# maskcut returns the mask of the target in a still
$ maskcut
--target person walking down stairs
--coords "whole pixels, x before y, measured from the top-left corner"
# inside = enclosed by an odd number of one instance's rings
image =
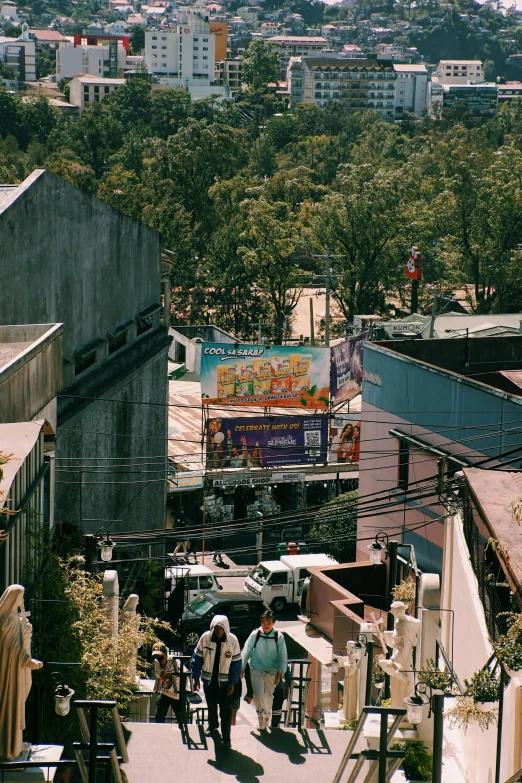
[[[270,726],[271,720],[274,689],[280,682],[287,669],[288,663],[287,651],[284,636],[274,629],[274,616],[272,610],[266,609],[261,616],[261,627],[253,631],[246,642],[242,655],[242,677],[248,663],[250,663],[250,674],[252,685],[254,703],[257,713],[259,730],[264,731]]]
[[[236,636],[230,632],[228,617],[221,615],[216,615],[211,622],[210,630],[201,635],[193,655],[191,666],[195,690],[199,690],[201,677],[208,709],[208,736],[217,735],[218,729],[218,705],[220,715],[222,742],[225,749],[231,748],[232,700],[236,683],[240,680],[241,660],[240,646]]]

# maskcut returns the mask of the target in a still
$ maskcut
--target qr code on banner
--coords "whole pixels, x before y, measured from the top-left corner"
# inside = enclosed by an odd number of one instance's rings
[[[320,447],[321,443],[321,431],[320,430],[316,431],[304,431],[305,446],[310,447]]]

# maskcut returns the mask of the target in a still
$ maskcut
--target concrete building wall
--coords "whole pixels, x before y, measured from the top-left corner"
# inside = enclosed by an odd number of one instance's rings
[[[47,327],[41,325],[15,326],[0,326],[0,345],[9,343],[32,342],[31,346],[7,365],[1,366],[0,373],[0,422],[18,422],[29,421],[37,417],[56,397],[62,386],[62,352],[63,326],[58,324]]]
[[[73,361],[74,351],[96,339],[105,339],[108,330],[129,318],[134,319],[138,311],[160,300],[160,268],[159,235],[151,229],[45,171],[35,170],[0,208],[0,243],[3,260],[0,270],[0,324],[13,324],[61,322],[65,325],[63,345],[64,359],[64,384],[68,385],[75,380]]]
[[[159,353],[158,346],[144,344],[142,353],[133,352],[132,358],[114,374],[114,383],[108,378],[92,378],[93,385],[100,385],[104,391],[97,400],[85,404],[80,400],[60,400],[59,411],[60,427],[57,440],[56,505],[56,522],[70,522],[81,525],[85,531],[95,532],[101,525],[114,532],[144,529],[161,529],[165,524],[166,478],[166,414],[167,352],[165,338],[161,336]],[[80,395],[91,396],[91,388],[78,389]],[[110,470],[111,456],[120,468]],[[74,470],[77,464],[84,465],[84,470]],[[145,404],[132,404],[128,402],[137,400]],[[82,460],[70,459],[81,454]],[[108,523],[102,520],[122,520]]]
[[[399,438],[389,433],[395,429],[418,438],[467,463],[515,448],[520,440],[517,422],[522,412],[520,398],[513,397],[456,373],[462,365],[463,345],[443,348],[444,340],[408,341],[407,349],[421,360],[429,358],[436,365],[438,354],[453,371],[413,361],[408,357],[374,344],[368,344],[365,349],[362,400],[359,496],[378,498],[380,492],[387,511],[360,519],[359,538],[368,529],[380,529],[404,537],[404,541],[415,545],[420,566],[424,570],[440,572],[442,557],[444,508],[438,503],[434,485],[440,453],[410,445],[408,488],[413,489],[424,479],[431,479],[432,495],[429,484],[419,498],[405,497],[399,483]],[[500,367],[500,344],[496,338],[471,341],[470,360],[474,367],[473,372],[478,372],[496,357]],[[518,345],[506,338],[503,342],[506,362],[513,361]],[[362,542],[358,544],[357,560],[367,559],[366,547]]]
[[[108,45],[91,45],[75,46],[69,43],[59,45],[56,55],[56,72],[57,80],[80,74],[89,74],[102,77],[110,77],[109,66],[110,58]],[[120,44],[118,48],[118,76],[122,75],[125,68],[127,55],[124,47]]]
[[[167,355],[170,338],[160,324],[160,269],[159,234],[47,172],[35,171],[0,204],[0,245],[3,259],[0,268],[0,322],[7,324],[61,321],[64,325],[63,349],[64,359],[63,375],[65,391],[58,402],[57,464],[60,471],[73,466],[92,464],[88,458],[97,457],[103,472],[90,474],[80,498],[79,484],[61,484],[65,479],[72,481],[71,474],[57,474],[56,495],[56,521],[83,521],[84,530],[96,529],[105,523],[86,519],[121,519],[122,523],[110,523],[110,530],[143,529],[163,526],[166,479],[167,415]],[[97,403],[99,397],[118,398],[120,394],[129,404]],[[130,456],[133,471],[122,477],[120,465]],[[142,465],[152,457],[159,458],[162,470],[151,467]],[[111,343],[115,335],[125,337],[121,345]],[[82,359],[91,356],[94,361],[82,363]]]
[[[443,576],[442,587],[442,608],[452,611],[455,623],[451,622],[451,612],[443,612],[441,635],[446,651],[453,650],[453,666],[461,682],[485,665],[492,652],[476,579],[473,572],[463,531],[461,517],[457,515],[448,519],[445,531]],[[476,783],[491,783],[495,778],[497,728],[495,724],[485,731],[481,731],[476,723],[470,722],[467,732],[458,731],[467,780]],[[513,678],[505,691],[500,780],[506,780],[522,766],[519,732],[520,723],[521,684]],[[447,707],[451,706],[452,700],[447,700]],[[452,644],[452,627],[454,627],[454,636]]]

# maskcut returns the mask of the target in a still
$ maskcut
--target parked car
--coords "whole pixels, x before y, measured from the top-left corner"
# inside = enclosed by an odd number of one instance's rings
[[[237,636],[240,644],[244,643],[252,631],[260,625],[260,616],[266,605],[260,596],[240,596],[236,593],[226,593],[220,592],[219,594],[207,593],[201,595],[188,605],[176,627],[176,632],[185,649],[193,649],[196,645],[201,634],[210,629],[211,619],[216,615],[227,615],[231,632]]]
[[[184,577],[188,579],[188,603],[194,600],[201,594],[207,592],[219,592],[222,588],[211,569],[203,565],[189,565],[185,566],[170,566],[165,569],[165,598],[167,602],[178,580]]]

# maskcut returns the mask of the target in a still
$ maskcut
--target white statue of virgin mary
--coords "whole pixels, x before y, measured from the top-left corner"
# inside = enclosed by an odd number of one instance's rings
[[[25,703],[31,687],[31,670],[38,669],[44,666],[41,662],[31,658],[31,643],[32,627],[27,618],[23,603],[24,587],[20,585],[10,585],[0,598],[0,758],[12,760],[22,752],[22,732],[25,727]]]

